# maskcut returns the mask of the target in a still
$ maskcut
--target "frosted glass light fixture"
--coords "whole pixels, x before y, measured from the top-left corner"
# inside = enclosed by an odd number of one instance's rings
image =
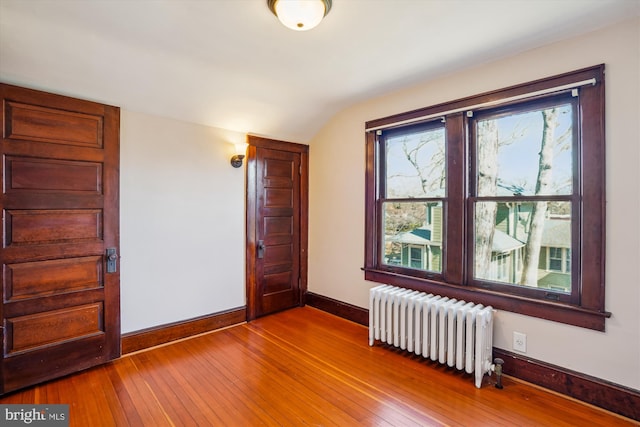
[[[242,166],[248,144],[244,143],[236,143],[234,153],[235,153],[232,157],[230,162],[231,164],[234,168],[238,168]]]
[[[298,31],[304,31],[309,30],[317,26],[328,13],[332,5],[332,0],[267,0],[268,7],[278,18],[282,24],[291,29]]]

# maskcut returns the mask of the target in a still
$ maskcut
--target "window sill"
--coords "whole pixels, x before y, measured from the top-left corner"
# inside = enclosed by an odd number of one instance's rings
[[[365,279],[371,281],[432,293],[448,297],[492,306],[493,308],[585,328],[600,331],[605,331],[605,319],[611,317],[611,313],[592,310],[577,306],[501,293],[479,288],[456,285],[394,273],[388,271],[365,268]]]

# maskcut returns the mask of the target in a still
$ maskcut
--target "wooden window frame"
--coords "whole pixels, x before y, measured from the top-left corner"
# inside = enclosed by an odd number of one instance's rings
[[[604,64],[595,66],[408,112],[366,122],[365,239],[365,256],[364,271],[366,280],[429,292],[492,306],[498,309],[600,331],[605,331],[605,320],[612,315],[605,310],[605,118]],[[580,237],[580,255],[577,261],[579,281],[573,285],[579,289],[579,296],[570,302],[548,300],[528,295],[507,293],[472,284],[469,277],[467,248],[470,237],[467,217],[469,213],[468,165],[469,147],[468,119],[463,111],[467,108],[477,110],[477,106],[528,102],[520,98],[535,99],[541,97],[540,93],[557,88],[570,92],[572,83],[592,81],[579,87],[580,122],[579,127],[579,180],[581,184],[581,216],[577,231]],[[447,184],[443,254],[442,274],[417,274],[409,270],[383,264],[381,220],[382,213],[380,208],[378,174],[383,168],[378,150],[378,130],[400,127],[432,119],[439,114],[446,116]]]

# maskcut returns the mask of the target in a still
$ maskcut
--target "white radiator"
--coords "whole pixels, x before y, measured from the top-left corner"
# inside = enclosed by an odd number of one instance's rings
[[[382,285],[370,289],[369,322],[369,345],[373,346],[375,339],[385,343],[461,370],[475,374],[475,386],[480,389],[484,374],[497,369],[492,362],[493,308],[489,306],[462,301],[388,285]]]

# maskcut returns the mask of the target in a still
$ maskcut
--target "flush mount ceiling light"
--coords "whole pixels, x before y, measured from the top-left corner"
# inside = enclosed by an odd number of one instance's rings
[[[304,31],[309,30],[317,26],[328,13],[332,5],[332,0],[267,0],[268,7],[280,21],[284,25],[289,28],[298,31]]]

